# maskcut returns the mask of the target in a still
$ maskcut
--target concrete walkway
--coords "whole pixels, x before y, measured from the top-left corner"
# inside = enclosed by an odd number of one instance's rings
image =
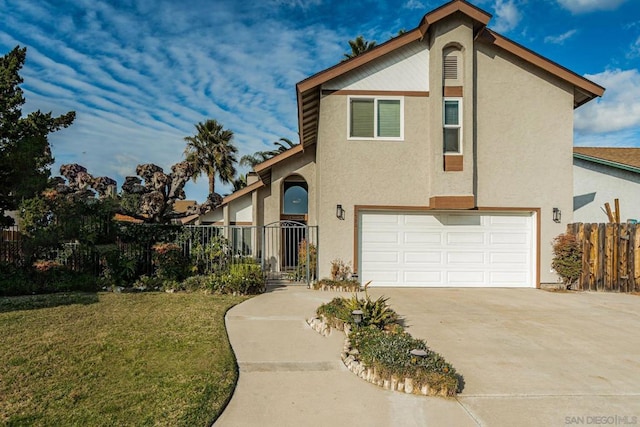
[[[414,289],[370,288],[371,298],[381,295],[388,297],[390,304],[404,319],[408,331],[415,337],[425,339],[431,348],[444,356],[465,377],[464,391],[455,399],[416,396],[383,390],[360,379],[347,370],[339,358],[345,336],[337,331],[329,337],[322,337],[304,322],[322,302],[349,294],[312,291],[303,286],[269,287],[268,292],[243,303],[227,312],[226,325],[241,372],[234,396],[215,426],[519,426],[612,425],[640,425],[640,296],[608,293],[554,293],[531,289]]]
[[[263,427],[308,426],[326,427],[355,426],[383,427],[396,426],[473,426],[477,425],[462,406],[454,399],[428,398],[387,391],[363,381],[347,370],[339,359],[345,336],[335,331],[330,337],[322,337],[308,326],[304,320],[313,315],[318,306],[339,294],[309,290],[302,286],[275,287],[231,309],[226,315],[226,325],[240,371],[239,381],[231,401],[214,426],[221,427],[259,426]]]

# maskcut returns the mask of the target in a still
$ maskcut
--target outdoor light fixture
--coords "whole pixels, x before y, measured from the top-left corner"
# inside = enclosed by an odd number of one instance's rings
[[[553,207],[553,221],[557,223],[560,223],[561,221],[561,210],[558,208]]]
[[[410,352],[411,355],[415,357],[423,358],[427,356],[429,354],[423,349],[412,349]]]
[[[356,325],[357,326],[362,322],[363,318],[363,311],[361,310],[353,310],[351,314],[354,322]]]
[[[336,217],[339,219],[344,219],[344,209],[343,209],[341,204],[338,204],[336,207]]]

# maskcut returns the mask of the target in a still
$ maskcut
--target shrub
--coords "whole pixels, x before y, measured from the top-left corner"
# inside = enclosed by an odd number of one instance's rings
[[[450,396],[455,394],[458,388],[458,379],[455,369],[438,354],[428,349],[425,341],[414,338],[400,328],[390,331],[384,331],[374,327],[362,327],[354,330],[350,335],[351,346],[359,351],[358,357],[366,366],[374,368],[379,375],[386,378],[394,377],[399,378],[412,378],[418,389],[423,385],[427,385],[431,388],[433,393]],[[414,349],[426,350],[426,357],[414,357],[410,352]]]
[[[292,280],[307,280],[307,260],[308,262],[309,276],[310,280],[315,280],[317,271],[317,247],[314,245],[307,242],[307,240],[302,240],[298,246],[298,265],[293,275]]]
[[[158,278],[169,281],[173,280],[180,281],[186,278],[189,274],[189,263],[187,257],[185,257],[180,246],[174,243],[168,243],[164,242],[155,244],[152,248],[153,252],[152,257],[152,261],[155,268],[155,273]]]
[[[11,263],[0,262],[0,296],[12,296],[30,294],[35,293],[34,285],[30,278],[29,270]]]
[[[554,257],[552,262],[552,266],[562,280],[567,289],[571,289],[571,286],[577,282],[580,276],[582,269],[582,248],[579,242],[574,235],[565,233],[556,237],[553,242],[553,249]]]
[[[239,294],[243,295],[250,294],[256,294],[264,291],[265,285],[264,276],[262,272],[261,266],[254,261],[247,259],[243,263],[237,264],[232,264],[226,272],[208,276],[206,283],[207,287],[214,293],[227,294]]]
[[[128,286],[132,284],[136,277],[136,271],[137,261],[135,257],[127,253],[123,252],[115,245],[104,245],[101,249],[101,260],[102,270],[101,274],[106,285],[113,286]]]
[[[372,300],[367,293],[364,298],[360,299],[357,295],[353,295],[350,299],[340,298],[335,298],[328,303],[321,305],[317,310],[317,315],[325,317],[330,325],[342,329],[342,324],[347,323],[354,325],[352,314],[353,310],[360,310],[364,313],[360,326],[374,326],[380,329],[384,328],[396,323],[398,319],[397,313],[387,304],[388,298],[381,297],[376,300]]]

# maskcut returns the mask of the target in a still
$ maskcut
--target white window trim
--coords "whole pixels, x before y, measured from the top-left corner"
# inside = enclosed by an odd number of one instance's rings
[[[458,152],[444,152],[444,155],[463,155],[463,97],[444,97],[442,104],[442,108],[443,132],[445,128],[455,128],[459,129],[459,148]],[[445,101],[458,101],[458,125],[445,125]],[[444,139],[443,141],[443,151],[444,149]]]
[[[354,95],[347,97],[347,140],[370,140],[393,141],[404,141],[404,96],[358,96]],[[369,100],[374,99],[374,135],[377,131],[378,115],[378,100],[393,100],[400,101],[400,137],[381,137],[377,136],[371,137],[351,137],[351,100]]]

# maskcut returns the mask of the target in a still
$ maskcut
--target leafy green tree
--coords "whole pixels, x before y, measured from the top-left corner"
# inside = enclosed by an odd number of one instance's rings
[[[0,58],[0,225],[11,225],[14,221],[5,215],[5,211],[17,209],[20,201],[37,195],[46,188],[50,172],[50,165],[54,162],[47,134],[72,125],[76,113],[72,111],[58,117],[53,117],[51,113],[43,113],[38,110],[23,117],[21,108],[25,101],[20,84],[24,82],[19,73],[26,59],[26,48],[17,47]]]
[[[353,40],[349,40],[349,44],[352,51],[344,54],[343,62],[356,57],[372,49],[376,46],[376,41],[366,41],[362,35],[360,35]]]
[[[196,131],[195,135],[186,137],[187,145],[185,150],[186,160],[191,163],[195,172],[193,178],[195,183],[197,177],[203,174],[208,175],[209,185],[209,198],[213,198],[215,191],[215,179],[217,175],[223,183],[229,183],[233,180],[236,173],[235,169],[237,149],[232,142],[233,134],[232,130],[224,129],[222,124],[218,123],[215,119],[210,119],[203,123],[201,122],[196,125]]]

